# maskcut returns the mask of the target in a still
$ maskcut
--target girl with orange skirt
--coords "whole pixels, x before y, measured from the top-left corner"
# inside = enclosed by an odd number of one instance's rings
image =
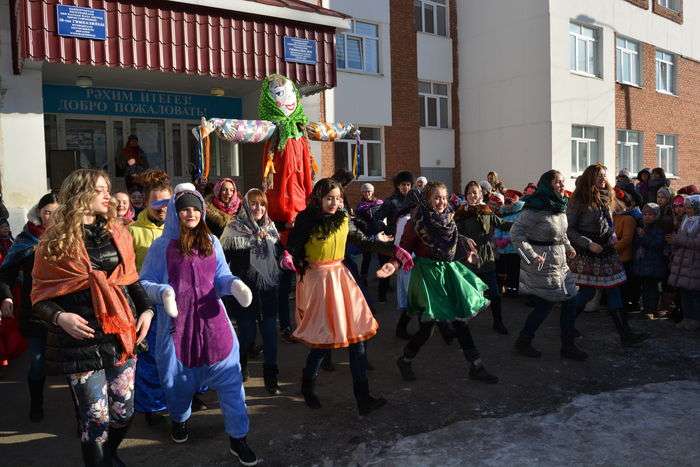
[[[367,359],[364,343],[375,335],[379,327],[360,289],[347,268],[343,264],[348,236],[357,238],[359,232],[351,232],[348,213],[342,209],[342,186],[333,179],[321,179],[314,187],[308,207],[297,216],[287,245],[297,272],[296,301],[296,317],[297,327],[292,336],[311,347],[302,376],[302,391],[306,404],[313,409],[321,408],[321,404],[314,391],[315,382],[321,363],[332,348],[348,348],[354,393],[360,414],[365,415],[385,405],[386,399],[370,397],[367,373]],[[387,243],[384,249],[406,261],[403,251]],[[361,237],[360,246],[382,248],[375,242]]]

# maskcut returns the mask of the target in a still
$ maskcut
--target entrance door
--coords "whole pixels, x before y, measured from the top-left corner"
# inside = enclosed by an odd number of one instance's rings
[[[80,153],[80,168],[97,168],[108,171],[109,167],[107,141],[107,121],[93,120],[65,119],[65,149],[78,150]]]
[[[157,168],[167,171],[166,161],[165,128],[165,121],[161,119],[140,119],[132,118],[130,121],[131,133],[137,136],[139,141],[139,145],[145,154],[150,168]]]

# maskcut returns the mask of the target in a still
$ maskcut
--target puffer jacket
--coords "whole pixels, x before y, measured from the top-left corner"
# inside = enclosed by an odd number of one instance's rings
[[[510,231],[499,228],[496,228],[494,234],[494,241],[496,248],[497,254],[517,254],[517,249],[513,246]],[[504,205],[501,209],[501,214],[503,221],[513,223],[518,219],[523,209],[525,203],[522,201],[518,201],[510,205]]]
[[[510,230],[513,245],[516,250],[520,249],[521,255],[520,291],[525,294],[531,294],[548,301],[557,302],[568,300],[576,295],[578,291],[575,281],[568,267],[566,254],[573,249],[567,235],[567,214],[524,209]],[[534,258],[539,255],[546,255],[545,262],[542,268],[538,271],[538,265]]]
[[[115,335],[104,333],[93,309],[90,289],[88,288],[52,299],[35,303],[33,307],[33,315],[49,324],[45,357],[48,374],[66,374],[105,369],[114,367],[122,350]],[[103,221],[99,220],[93,224],[84,226],[84,241],[93,269],[105,271],[108,275],[115,269],[121,260],[112,238]],[[59,311],[74,313],[84,318],[95,332],[94,338],[78,340],[72,337],[61,328],[53,323],[54,316]],[[129,301],[132,312],[137,316],[148,309],[152,309],[151,303],[138,280],[132,284],[124,287],[124,293]]]
[[[670,272],[668,283],[672,286],[689,290],[700,290],[700,228],[696,228],[692,232],[688,232],[681,228],[674,238],[672,245],[672,257],[670,265]]]
[[[154,241],[162,235],[164,228],[164,222],[155,223],[148,215],[148,210],[145,209],[139,213],[135,222],[128,226],[129,231],[132,236],[136,260],[137,271],[140,270],[149,248]]]
[[[609,246],[614,232],[612,228],[612,218],[610,214],[598,207],[588,207],[581,210],[575,201],[571,200],[568,205],[566,214],[568,225],[567,234],[568,238],[577,251],[589,252],[590,243],[597,243],[604,247]]]
[[[663,226],[658,221],[643,228],[644,234],[638,235],[635,241],[635,253],[633,267],[634,272],[638,277],[648,278],[665,279],[668,274],[668,259],[664,252],[666,243],[665,238],[666,233]]]

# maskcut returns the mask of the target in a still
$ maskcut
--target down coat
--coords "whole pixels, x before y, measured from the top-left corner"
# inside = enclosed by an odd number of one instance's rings
[[[512,227],[510,232],[515,251],[522,250],[521,257],[520,289],[521,293],[534,295],[548,301],[557,302],[566,301],[577,295],[578,290],[575,281],[568,267],[566,253],[573,250],[567,235],[567,217],[565,213],[556,213],[528,209],[524,209]],[[534,258],[539,255],[546,255],[542,269],[538,271],[538,265]]]
[[[672,257],[669,277],[668,282],[671,286],[689,290],[700,290],[700,228],[690,229],[690,233],[685,229],[681,228],[675,237],[672,246]]]

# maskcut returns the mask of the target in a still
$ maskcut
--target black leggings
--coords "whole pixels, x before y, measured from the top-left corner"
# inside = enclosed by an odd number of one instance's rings
[[[477,350],[467,323],[463,321],[452,321],[452,326],[454,330],[454,334],[458,341],[466,359],[470,362],[474,362],[480,358],[480,354]],[[417,355],[420,349],[428,340],[432,334],[433,329],[436,324],[436,321],[421,322],[419,330],[415,333],[407,344],[404,349],[404,357],[411,359]]]

